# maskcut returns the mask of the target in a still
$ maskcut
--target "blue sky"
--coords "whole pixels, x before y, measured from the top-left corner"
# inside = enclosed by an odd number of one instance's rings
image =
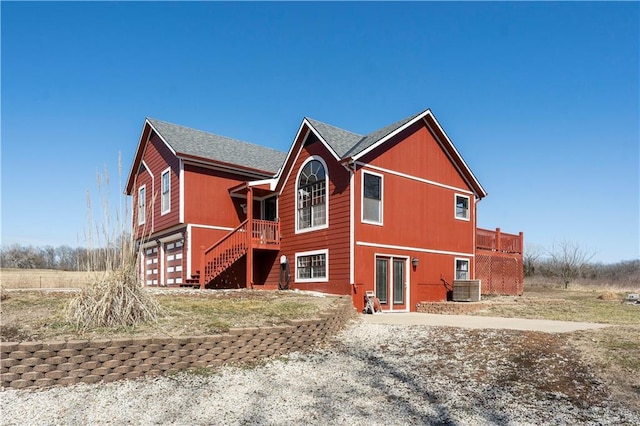
[[[190,3],[1,2],[2,244],[83,245],[87,222],[86,191],[96,192],[96,173],[107,167],[111,176],[112,205],[118,205],[118,153],[122,154],[126,179],[145,116],[152,117],[287,151],[304,115],[363,134],[430,107],[489,194],[479,205],[479,226],[517,233],[523,230],[527,244],[545,248],[561,240],[575,241],[596,253],[595,260],[609,262],[640,257],[639,44],[640,4],[631,3]]]

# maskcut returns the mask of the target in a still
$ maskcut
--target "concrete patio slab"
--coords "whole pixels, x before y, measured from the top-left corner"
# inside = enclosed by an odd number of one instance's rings
[[[380,324],[417,325],[438,326],[483,329],[501,329],[524,330],[552,333],[562,333],[593,329],[598,329],[611,326],[607,324],[580,322],[514,318],[491,317],[463,315],[445,315],[418,313],[383,313],[371,315],[365,314],[361,315],[362,320],[368,323]]]

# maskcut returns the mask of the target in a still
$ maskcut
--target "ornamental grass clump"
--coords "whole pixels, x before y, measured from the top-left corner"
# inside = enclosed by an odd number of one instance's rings
[[[100,224],[94,227],[91,209],[91,196],[87,194],[87,213],[88,229],[86,233],[87,246],[86,267],[90,277],[87,285],[78,296],[72,299],[67,308],[66,314],[67,320],[81,330],[97,327],[132,327],[141,323],[156,322],[161,312],[160,306],[150,293],[143,287],[138,266],[139,252],[136,248],[133,236],[127,229],[130,222],[126,219],[131,215],[123,212],[121,200],[119,212],[115,212],[115,220],[113,220],[108,200],[109,196],[103,192],[109,183],[109,176],[106,170],[103,176],[97,175],[98,191],[102,200],[102,210],[104,214]],[[119,169],[121,177],[121,160],[119,159]]]
[[[132,256],[131,260],[126,259],[130,255],[124,255],[121,266],[110,270],[93,272],[91,280],[78,296],[72,299],[67,309],[67,319],[80,329],[84,329],[96,327],[114,327],[125,326],[130,327],[142,323],[157,322],[160,312],[160,306],[150,293],[142,287],[136,265],[136,256]]]

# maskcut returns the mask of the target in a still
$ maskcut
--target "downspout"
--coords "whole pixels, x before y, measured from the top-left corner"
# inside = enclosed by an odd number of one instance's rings
[[[349,257],[350,285],[354,296],[356,292],[355,279],[355,195],[355,190],[354,186],[355,182],[356,165],[352,158],[350,158],[340,163],[349,171],[350,176],[349,180],[350,190],[350,230]]]
[[[253,289],[253,191],[251,185],[250,187],[247,182],[247,246],[246,269],[246,288],[250,288]]]
[[[476,278],[477,250],[477,241],[476,243],[477,235],[477,205],[481,199],[474,195],[473,228],[473,255],[474,253],[473,260],[473,275],[472,279],[475,280]]]

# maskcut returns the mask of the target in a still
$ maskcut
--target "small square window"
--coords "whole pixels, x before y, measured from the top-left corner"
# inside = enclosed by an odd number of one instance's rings
[[[455,280],[470,280],[469,267],[469,259],[455,259]]]
[[[328,271],[327,264],[328,250],[322,250],[317,252],[309,252],[296,254],[296,282],[328,282]]]
[[[456,194],[455,197],[455,218],[460,219],[469,220],[470,216],[470,197],[468,196]]]

